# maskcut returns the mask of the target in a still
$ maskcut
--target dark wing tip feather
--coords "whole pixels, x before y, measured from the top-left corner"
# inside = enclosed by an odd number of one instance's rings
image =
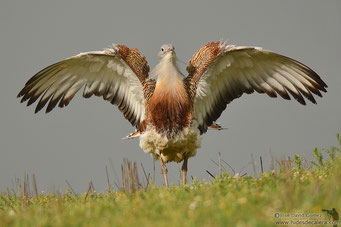
[[[41,94],[33,94],[27,103],[27,106],[29,106],[33,104],[39,97]]]
[[[277,98],[277,93],[273,90],[264,89],[263,91],[270,97],[273,98]]]
[[[56,93],[53,94],[51,98],[46,109],[46,113],[48,113],[52,111],[56,106],[61,99],[64,95],[63,93],[59,94],[56,98],[55,94],[56,96]]]
[[[326,93],[327,92],[326,88],[328,87],[326,86],[322,86],[324,87],[320,87],[319,89],[324,92]]]
[[[28,92],[24,94],[20,102],[22,103],[28,100],[31,96]]]
[[[310,89],[310,88],[308,89],[316,95],[320,97],[322,97],[322,95],[319,89]],[[325,92],[327,92],[326,90]]]
[[[305,105],[306,105],[305,99],[301,96],[297,96],[299,97],[301,97],[296,99],[300,104]]]
[[[317,103],[313,95],[309,92],[308,94],[304,92],[303,95],[311,102],[315,104],[317,104]]]
[[[23,90],[24,88],[17,94],[16,98],[20,98],[23,94]]]
[[[297,71],[301,71],[309,77],[310,79],[309,81],[313,84],[313,88],[309,87],[309,90],[313,92],[315,94],[321,97],[322,97],[321,93],[319,91],[327,92],[326,88],[329,86],[322,80],[322,79],[314,70],[302,63],[296,60],[286,56],[280,55],[280,56],[293,62],[296,63],[296,66],[294,66],[294,70]]]
[[[325,88],[329,87],[327,85],[316,72],[309,67],[305,65],[301,63],[300,62],[301,67],[303,65],[304,67],[304,69],[307,74],[308,75],[321,87],[322,91],[327,92],[327,90]],[[296,62],[298,62],[297,60]]]
[[[48,100],[48,99],[44,100],[40,100],[37,105],[35,109],[35,113],[38,113],[46,104]]]
[[[58,101],[58,99],[54,100],[51,100],[48,105],[46,109],[45,113],[48,113],[52,111],[55,107]]]
[[[85,98],[89,98],[92,97],[93,94],[91,93],[83,93],[83,97]]]
[[[289,91],[292,96],[293,96],[296,101],[303,105],[306,105],[305,99],[304,98],[299,90],[298,89],[297,93],[296,93]]]
[[[64,94],[60,101],[58,106],[61,108],[66,107],[70,102],[73,97],[73,96],[68,97],[70,98],[65,98],[65,94]]]
[[[275,90],[283,99],[287,100],[291,100],[290,96],[289,95],[286,91],[287,90],[282,91],[278,89],[275,88]]]

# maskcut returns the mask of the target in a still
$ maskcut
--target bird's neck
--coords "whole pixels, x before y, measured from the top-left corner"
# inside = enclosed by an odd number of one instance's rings
[[[161,88],[165,92],[170,92],[174,91],[175,92],[179,89],[183,88],[183,80],[184,76],[183,75],[178,68],[176,64],[175,59],[162,59],[159,63],[155,68],[152,73],[153,74],[157,77],[157,81],[156,86],[157,88]]]

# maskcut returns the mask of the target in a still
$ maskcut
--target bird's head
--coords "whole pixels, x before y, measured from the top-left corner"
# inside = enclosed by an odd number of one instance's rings
[[[160,61],[163,60],[171,60],[176,59],[175,50],[174,46],[171,44],[165,44],[161,46],[160,51],[158,55]]]

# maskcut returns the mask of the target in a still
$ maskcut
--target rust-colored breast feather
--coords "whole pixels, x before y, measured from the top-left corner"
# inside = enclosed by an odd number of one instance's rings
[[[168,137],[173,137],[177,132],[181,131],[184,127],[188,126],[190,121],[191,115],[191,103],[186,91],[182,84],[181,87],[176,88],[172,91],[167,92],[160,86],[156,88],[154,93],[150,100],[149,107],[149,112],[148,123],[152,125],[160,133],[166,133]]]

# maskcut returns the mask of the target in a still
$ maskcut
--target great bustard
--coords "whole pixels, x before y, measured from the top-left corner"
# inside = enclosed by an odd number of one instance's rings
[[[249,94],[255,91],[274,97],[278,94],[285,99],[290,99],[289,93],[301,104],[305,104],[304,96],[312,102],[316,103],[312,93],[321,97],[320,91],[326,92],[326,85],[317,74],[308,67],[297,61],[281,55],[255,47],[249,47],[230,45],[220,42],[211,42],[202,47],[194,54],[187,67],[188,76],[186,77],[181,73],[176,64],[176,57],[173,45],[163,45],[159,54],[159,62],[149,77],[149,67],[146,60],[137,49],[130,49],[124,45],[114,45],[110,48],[99,51],[83,53],[51,65],[34,75],[20,92],[17,97],[23,96],[21,102],[28,100],[27,105],[31,105],[41,96],[35,111],[39,111],[48,103],[46,112],[50,112],[59,102],[59,108],[67,105],[81,87],[85,86],[83,95],[86,99],[93,95],[100,96],[117,106],[124,116],[138,130],[127,137],[130,138],[140,136],[140,147],[160,162],[166,186],[168,186],[166,163],[172,161],[179,162],[183,161],[182,169],[183,173],[183,183],[186,184],[187,162],[189,157],[195,156],[197,148],[199,148],[201,135],[207,131],[208,127],[220,128],[215,122],[230,102],[245,93]]]

